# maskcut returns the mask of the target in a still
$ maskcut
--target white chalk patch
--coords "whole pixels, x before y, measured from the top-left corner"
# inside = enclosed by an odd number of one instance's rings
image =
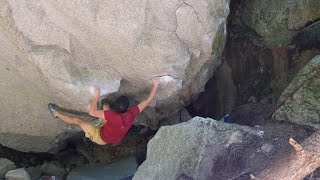
[[[96,88],[92,87],[89,87],[89,90],[91,94],[94,94],[94,89]]]
[[[83,96],[84,94],[83,98],[87,98],[83,101],[89,101],[92,97],[93,96],[95,87],[98,87],[100,90],[100,97],[113,93],[118,91],[120,86],[120,80],[108,81],[108,83],[96,80],[93,80],[89,82],[82,82],[82,84],[80,85],[78,85],[77,89],[80,91],[82,91]],[[88,92],[92,94],[92,96],[88,96],[86,95]],[[90,105],[88,105],[87,108],[88,112],[90,109]]]
[[[93,81],[89,83],[88,82],[88,87],[89,93],[90,91],[93,95],[95,87],[98,87],[100,90],[100,94],[101,96],[105,95],[118,91],[120,86],[120,80],[113,81],[106,83],[100,82],[95,80]]]
[[[163,76],[159,78],[160,80],[160,82],[164,82],[167,83],[175,80],[173,77],[166,75],[164,76]]]
[[[172,83],[176,85],[177,87],[181,88],[182,86],[182,80],[175,78],[169,75],[163,75],[165,76],[161,76],[159,79],[160,83],[167,83],[165,84],[170,83]]]

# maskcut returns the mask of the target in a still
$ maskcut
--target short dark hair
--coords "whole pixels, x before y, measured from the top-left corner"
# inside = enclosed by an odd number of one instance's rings
[[[127,96],[121,96],[115,100],[111,105],[111,109],[114,110],[119,113],[123,113],[126,112],[129,106],[129,100]]]

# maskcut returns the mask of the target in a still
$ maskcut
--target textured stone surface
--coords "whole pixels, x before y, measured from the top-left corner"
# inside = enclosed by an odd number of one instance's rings
[[[12,162],[9,160],[4,158],[0,158],[0,178],[4,178],[6,173],[11,170],[16,168],[16,167],[13,162]]]
[[[178,124],[182,122],[185,122],[191,119],[192,119],[192,118],[187,109],[185,108],[183,109],[181,109],[181,111],[161,121],[159,125],[160,127],[163,126]]]
[[[310,125],[315,127],[320,128],[320,73],[320,57],[319,55],[315,57],[301,70],[299,72],[288,87],[284,91],[279,100],[279,104],[280,106],[274,114],[277,120],[286,120],[294,122],[299,124]]]
[[[29,167],[25,168],[25,172],[26,170],[29,175],[30,177],[30,179],[35,180],[40,179],[42,173],[40,167],[41,166],[36,166],[38,167]]]
[[[41,171],[46,174],[51,175],[58,176],[62,176],[66,174],[67,173],[62,164],[57,161],[53,161],[51,162],[45,162],[45,163],[41,165]]]
[[[192,179],[197,180],[206,180],[245,179],[250,179],[250,174],[256,175],[267,167],[273,164],[291,151],[292,147],[288,142],[288,138],[292,137],[300,142],[315,131],[308,129],[304,129],[292,124],[280,123],[264,124],[264,126],[255,127],[241,126],[237,124],[230,124],[224,123],[208,118],[195,117],[189,121],[171,126],[163,126],[149,142],[148,147],[147,158],[138,169],[133,179],[136,180],[166,180],[170,179],[188,180]],[[249,120],[254,121],[252,116],[247,116]]]
[[[139,167],[137,172],[134,176],[133,180],[142,180],[146,179],[150,180],[155,179],[159,180],[174,179],[182,176],[186,176],[195,179],[215,179],[219,173],[215,172],[214,168],[216,164],[219,164],[219,157],[227,154],[225,150],[233,144],[242,143],[250,136],[255,136],[259,137],[262,133],[251,128],[237,125],[232,125],[205,118],[196,117],[187,122],[172,126],[162,126],[153,139],[149,141],[148,145],[147,160]],[[229,178],[235,175],[233,174],[228,174]],[[223,179],[222,175],[218,179]]]
[[[5,178],[7,180],[31,180],[31,179],[28,173],[24,168],[22,168],[18,169],[12,170],[6,173]]]
[[[198,97],[202,104],[197,101],[193,106],[198,116],[209,117],[217,119],[225,112],[230,111],[230,107],[236,103],[234,107],[252,102],[271,103],[276,103],[284,89],[289,85],[293,78],[304,65],[319,53],[320,45],[320,33],[319,8],[318,1],[256,1],[245,0],[241,1],[232,1],[230,4],[230,13],[228,17],[227,29],[228,33],[228,40],[225,47],[224,55],[226,64],[231,68],[231,75],[229,70],[215,71],[212,78],[208,81],[207,88],[208,90]],[[296,29],[289,30],[283,27],[283,31],[271,29],[276,27],[281,28],[281,24],[274,20],[277,15],[282,14],[287,17],[288,11],[280,11],[286,7],[297,8],[301,8],[302,14],[298,11],[290,10],[291,15],[288,18],[295,18],[299,17],[303,14],[308,14],[315,17],[308,20],[303,18],[299,18],[304,24]],[[289,38],[281,40],[281,32],[285,34],[294,32]],[[227,74],[227,78],[222,81],[218,79],[220,74]],[[236,87],[236,95],[233,102],[231,101],[233,96],[232,86]],[[225,83],[230,85],[224,87],[220,85]],[[302,6],[293,7],[298,4],[305,4]],[[317,8],[317,13],[312,10]],[[219,102],[222,96],[223,101]],[[229,78],[233,81],[227,80]]]
[[[19,0],[0,0],[0,38],[1,42],[0,55],[0,99],[3,103],[0,108],[2,123],[0,130],[0,142],[7,146],[23,151],[48,151],[53,152],[61,141],[73,129],[63,123],[51,120],[47,107],[47,102],[53,102],[68,108],[87,112],[91,96],[92,87],[97,84],[101,89],[103,95],[114,92],[127,93],[132,100],[140,101],[146,98],[151,84],[151,78],[156,75],[162,76],[159,91],[154,104],[154,108],[149,109],[137,119],[137,123],[156,128],[158,121],[178,111],[192,97],[201,91],[213,70],[220,62],[216,60],[224,46],[226,30],[226,18],[229,12],[229,0],[177,0],[107,1]]]
[[[294,35],[296,31],[303,27],[307,24],[316,20],[320,18],[320,1],[316,0],[305,1],[295,0],[285,0],[281,1],[275,0],[270,0],[256,1],[244,0],[246,1],[241,1],[242,7],[239,13],[237,14],[241,14],[241,21],[246,25],[255,30],[258,34],[266,39],[270,45],[277,45],[283,43],[287,43],[290,38]]]
[[[67,180],[96,180],[117,179],[126,179],[127,177],[131,177],[136,171],[138,166],[136,158],[132,156],[129,157],[113,163],[111,164],[102,164],[91,166],[86,166],[78,167],[72,170],[69,175],[68,174]]]

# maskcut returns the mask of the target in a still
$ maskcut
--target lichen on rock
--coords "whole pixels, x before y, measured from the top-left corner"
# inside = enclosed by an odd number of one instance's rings
[[[299,72],[290,84],[285,90],[282,94],[279,100],[279,107],[274,114],[275,118],[279,120],[285,120],[305,125],[310,125],[315,127],[320,128],[320,115],[319,111],[320,107],[320,57],[319,55],[315,57],[301,70]]]
[[[273,0],[253,1],[247,0],[241,2],[241,8],[238,13],[241,17],[241,22],[251,28],[255,30],[260,36],[264,37],[269,47],[276,47],[280,45],[284,45],[288,44],[291,38],[303,27],[307,24],[314,21],[318,19],[320,15],[319,10],[320,4],[318,0],[305,1],[293,0],[287,0],[281,1]]]

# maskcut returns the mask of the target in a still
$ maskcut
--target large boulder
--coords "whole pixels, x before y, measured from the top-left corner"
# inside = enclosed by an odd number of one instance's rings
[[[308,136],[304,131],[290,125],[277,125],[255,128],[233,124],[229,124],[221,122],[208,118],[196,117],[187,122],[171,126],[163,126],[149,142],[148,145],[147,158],[139,168],[133,179],[138,180],[196,179],[198,180],[209,179],[236,179],[245,175],[248,180],[249,173],[256,174],[268,166],[273,163],[290,150],[290,146],[288,142],[289,137],[294,137],[299,141]]]
[[[291,147],[288,141],[291,136],[299,142],[310,135],[310,130],[306,130],[290,124],[271,124],[260,127],[254,127],[242,126],[235,124],[229,124],[221,122],[208,118],[196,117],[187,122],[170,126],[163,126],[149,142],[148,145],[147,159],[143,162],[134,176],[133,180],[145,180],[192,179],[201,180],[250,179],[250,174],[256,175],[268,166],[273,164],[282,157],[290,152]]]
[[[227,70],[216,71],[207,86],[209,91],[198,98],[208,102],[204,106],[200,103],[195,104],[194,109],[210,113],[200,114],[204,116],[208,114],[212,117],[219,118],[222,114],[230,113],[230,109],[236,105],[246,104],[251,102],[272,103],[276,103],[282,92],[289,84],[300,69],[310,60],[320,52],[320,15],[319,11],[320,5],[320,1],[316,0],[305,1],[293,0],[261,0],[257,1],[247,0],[231,1],[230,6],[230,12],[227,25],[228,39],[225,49],[225,62],[222,68]],[[217,106],[219,110],[212,110],[211,106]],[[236,91],[236,97],[234,94],[234,88]],[[214,101],[207,100],[212,98]]]
[[[313,126],[320,129],[320,66],[320,54],[311,60],[297,75],[290,84],[285,90],[281,96],[279,100],[279,107],[274,114],[275,118],[279,120],[285,120],[300,124]]]
[[[249,27],[253,29],[262,37],[266,40],[269,45],[273,46],[277,46],[280,44],[285,44],[289,42],[289,40],[295,33],[306,25],[319,19],[320,15],[320,1],[316,0],[305,1],[295,0],[284,0],[280,1],[276,0],[270,0],[254,1],[247,0],[239,2],[241,5],[240,11],[236,13],[241,16],[241,22]]]
[[[0,55],[0,99],[2,103],[0,110],[2,122],[0,129],[0,142],[6,146],[23,151],[43,151],[55,152],[58,146],[68,135],[70,127],[59,121],[53,121],[47,109],[47,103],[53,102],[70,109],[81,111],[88,111],[88,106],[92,97],[91,92],[93,85],[100,86],[103,96],[114,92],[125,93],[133,100],[140,101],[147,97],[153,76],[162,76],[158,95],[152,108],[150,108],[137,119],[137,123],[156,128],[160,120],[179,111],[189,100],[201,91],[213,70],[219,63],[217,59],[225,45],[226,27],[226,18],[229,12],[229,0],[152,0],[100,1],[8,0],[0,0],[0,38],[1,42]]]
[[[133,179],[138,180],[148,179],[149,180],[156,180],[175,179],[182,176],[186,176],[195,179],[208,179],[212,177],[211,179],[215,179],[212,171],[214,164],[218,163],[218,158],[226,148],[233,144],[243,142],[246,137],[245,133],[252,134],[257,133],[247,127],[233,126],[228,124],[224,124],[215,120],[196,117],[189,121],[178,125],[168,126],[163,126],[152,139],[148,143],[147,159],[139,168]]]

